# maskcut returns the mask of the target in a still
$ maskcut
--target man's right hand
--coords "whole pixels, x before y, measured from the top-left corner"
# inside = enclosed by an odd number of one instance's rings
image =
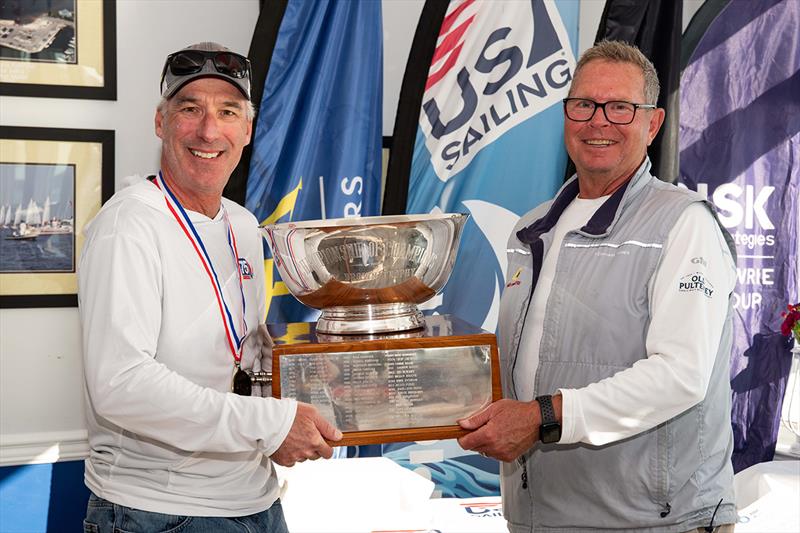
[[[339,441],[342,437],[342,433],[321,416],[315,407],[309,404],[298,402],[296,415],[289,433],[275,453],[270,456],[273,461],[282,466],[292,467],[296,462],[301,462],[307,459],[315,460],[321,457],[327,459],[332,456],[333,451],[326,441]]]

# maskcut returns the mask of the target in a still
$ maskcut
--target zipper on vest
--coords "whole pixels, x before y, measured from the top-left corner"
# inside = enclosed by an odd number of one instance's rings
[[[528,486],[528,479],[526,462],[525,461],[524,456],[523,456],[518,459],[521,465],[523,470],[521,476],[522,488],[527,490]]]
[[[665,505],[664,509],[660,514],[660,518],[664,518],[670,514],[671,510],[671,506],[669,502],[666,502]]]
[[[520,329],[516,348],[511,367],[511,391],[515,400],[518,399],[515,380],[515,369],[518,357],[521,340],[531,303],[533,294],[538,280],[538,275],[541,269],[541,263],[539,266],[539,271],[535,271],[536,262],[535,257],[536,251],[534,251],[533,244],[528,244],[531,251],[531,259],[532,263],[531,270],[531,285],[529,291]],[[539,237],[539,243],[542,244],[542,249],[541,253],[543,262],[543,241]],[[525,484],[523,488],[527,488],[527,474],[525,474],[524,483]],[[534,272],[536,275],[534,278]]]

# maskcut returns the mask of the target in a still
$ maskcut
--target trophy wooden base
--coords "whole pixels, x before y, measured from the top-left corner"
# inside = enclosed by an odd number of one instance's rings
[[[419,330],[389,334],[363,335],[326,335],[316,332],[314,323],[268,324],[274,342],[272,369],[273,373],[272,392],[275,398],[292,398],[314,405],[322,415],[343,432],[343,439],[335,445],[358,445],[456,438],[467,433],[455,422],[501,397],[496,336],[448,314],[425,317],[425,327]]]

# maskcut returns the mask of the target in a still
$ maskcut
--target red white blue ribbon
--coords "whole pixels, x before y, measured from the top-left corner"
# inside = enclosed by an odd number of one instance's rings
[[[224,296],[220,282],[211,260],[201,238],[183,207],[164,181],[160,171],[153,182],[164,194],[165,202],[169,210],[175,218],[178,224],[191,243],[211,283],[217,302],[231,352],[237,368],[240,362],[243,340],[247,330],[247,326],[245,318],[245,298],[243,288],[243,282],[235,236],[225,206],[220,204],[227,229],[227,238],[238,277],[242,306],[242,313],[240,323],[241,336],[237,333],[232,314]]]

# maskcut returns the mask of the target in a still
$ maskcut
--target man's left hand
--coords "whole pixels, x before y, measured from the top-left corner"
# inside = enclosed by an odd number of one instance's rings
[[[477,451],[483,455],[507,462],[513,461],[529,449],[539,440],[540,413],[537,401],[523,402],[506,399],[501,399],[469,417],[457,421],[462,428],[472,432],[458,439],[458,443],[463,449]]]

